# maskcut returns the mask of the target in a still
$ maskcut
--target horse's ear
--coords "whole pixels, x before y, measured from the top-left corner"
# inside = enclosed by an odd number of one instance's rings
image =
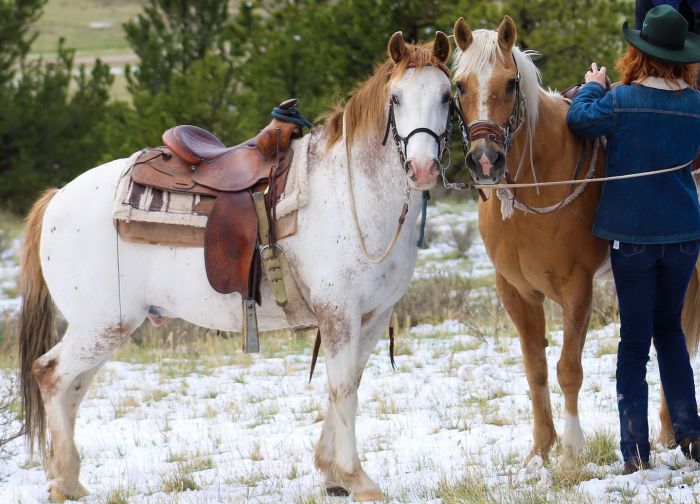
[[[405,42],[403,37],[402,32],[398,31],[392,35],[388,45],[388,51],[391,58],[395,63],[399,63],[405,56],[407,52]]]
[[[437,58],[442,62],[446,62],[450,54],[451,46],[448,38],[442,31],[437,31],[435,37],[433,48],[433,55]]]
[[[469,26],[465,21],[463,17],[461,17],[455,22],[454,29],[454,37],[457,47],[462,51],[466,51],[471,44],[473,40],[472,32]]]
[[[498,30],[498,41],[500,46],[502,50],[506,51],[510,51],[513,47],[515,43],[516,39],[516,27],[514,21],[510,17],[506,15],[503,20]]]

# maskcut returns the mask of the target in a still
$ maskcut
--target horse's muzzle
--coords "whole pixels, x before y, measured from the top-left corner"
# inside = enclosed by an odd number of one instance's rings
[[[419,160],[415,158],[409,158],[406,162],[406,171],[409,186],[414,190],[423,191],[431,189],[436,183],[440,170],[440,166],[438,160],[434,158]]]
[[[466,159],[466,164],[474,181],[480,184],[494,184],[499,183],[504,176],[505,172],[505,153],[499,148],[494,148],[487,145],[474,146],[467,154]]]

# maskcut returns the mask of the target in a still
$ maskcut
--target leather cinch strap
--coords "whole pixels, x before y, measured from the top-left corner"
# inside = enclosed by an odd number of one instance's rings
[[[260,255],[265,273],[271,285],[274,297],[277,304],[283,308],[288,304],[288,298],[284,284],[282,267],[278,252],[279,248],[270,245],[270,226],[265,203],[265,196],[263,192],[255,192],[253,196],[254,203],[259,225],[258,224],[260,248]]]

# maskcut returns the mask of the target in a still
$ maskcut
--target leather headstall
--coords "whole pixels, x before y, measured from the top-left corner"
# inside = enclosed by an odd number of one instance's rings
[[[384,136],[382,141],[382,145],[386,145],[390,131],[391,131],[399,156],[402,167],[407,171],[406,158],[408,145],[410,138],[419,133],[425,133],[433,137],[438,145],[439,162],[442,166],[442,160],[445,154],[449,152],[449,140],[451,136],[451,121],[454,105],[450,99],[448,114],[445,128],[442,134],[435,133],[432,129],[423,127],[416,128],[410,132],[404,137],[399,134],[397,129],[394,112],[394,101],[390,98],[387,122]]]
[[[524,120],[524,98],[521,88],[521,78],[515,57],[513,55],[513,61],[516,70],[515,81],[515,102],[510,116],[506,125],[503,126],[493,121],[486,119],[478,119],[471,122],[467,123],[462,110],[458,95],[454,97],[459,126],[461,133],[465,156],[469,151],[471,142],[480,139],[485,139],[503,145],[506,155],[510,147],[513,137],[521,127]]]

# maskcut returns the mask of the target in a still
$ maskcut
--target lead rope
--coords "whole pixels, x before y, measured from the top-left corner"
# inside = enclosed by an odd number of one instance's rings
[[[370,255],[367,249],[359,223],[354,195],[352,180],[351,161],[351,157],[346,128],[346,117],[343,113],[343,135],[345,143],[345,148],[347,165],[346,178],[350,200],[350,205],[355,229],[362,253],[369,262],[373,264],[380,264],[386,259],[393,249],[396,244],[408,212],[410,199],[410,189],[407,185],[404,203],[399,218],[397,227],[388,246],[380,256],[375,258]]]
[[[424,249],[425,242],[424,244],[425,233],[425,229],[427,218],[427,214],[428,202],[430,198],[430,193],[427,191],[423,191],[422,201],[421,208],[421,217],[419,233],[419,238],[417,244],[418,248]]]
[[[592,180],[591,178],[595,173],[600,142],[598,137],[594,142],[589,168],[583,180],[572,193],[567,196],[560,202],[547,207],[532,207],[517,199],[513,190],[500,188],[496,190],[496,195],[501,201],[501,212],[503,220],[511,218],[515,209],[528,213],[543,215],[551,213],[565,207],[575,200],[581,194]],[[583,161],[583,157],[585,154],[585,142],[582,142],[578,161],[574,170],[571,185],[576,181],[575,177]]]
[[[543,187],[564,185],[585,184],[596,182],[604,182],[618,180],[637,178],[667,173],[680,170],[689,166],[693,160],[668,168],[647,172],[637,173],[615,176],[601,177],[586,179],[567,180],[531,183],[522,183],[476,184],[454,184],[449,188],[462,189],[477,189],[526,188]]]

